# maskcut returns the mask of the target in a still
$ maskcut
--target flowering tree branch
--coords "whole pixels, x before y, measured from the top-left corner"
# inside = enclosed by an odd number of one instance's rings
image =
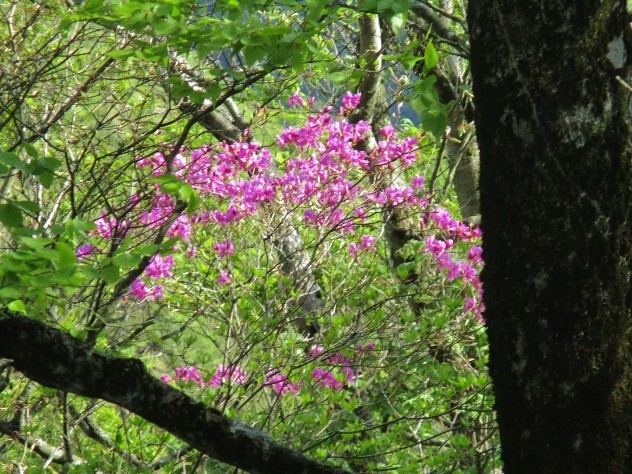
[[[301,313],[298,318],[300,331],[304,334],[311,337],[318,331],[319,323],[307,323],[306,316],[313,315],[322,310],[325,306],[321,288],[313,273],[313,264],[311,256],[305,248],[301,237],[297,229],[288,219],[276,220],[268,219],[267,225],[274,236],[272,243],[281,263],[280,267],[282,272],[293,280],[300,297],[298,303]],[[183,112],[200,115],[199,124],[211,132],[216,139],[229,143],[235,143],[245,138],[249,123],[238,110],[230,97],[224,103],[227,114],[215,109],[206,114],[198,113],[204,105],[187,102],[182,102],[179,107]],[[203,90],[201,79],[202,73],[191,66],[183,56],[174,56],[172,60],[173,70],[195,90]]]
[[[360,54],[365,56],[369,60],[358,88],[361,95],[361,103],[351,118],[352,122],[366,121],[371,125],[367,133],[367,138],[357,145],[366,153],[371,155],[378,147],[378,140],[381,135],[380,128],[388,124],[387,112],[389,107],[386,102],[383,75],[382,48],[382,33],[378,15],[366,14],[359,20]],[[413,226],[400,207],[384,204],[383,209],[384,235],[391,259],[393,269],[405,261],[398,253],[410,239],[421,240],[418,230]],[[371,178],[380,189],[390,185],[404,186],[400,173],[393,173],[389,167],[379,166],[373,168],[371,172]]]
[[[309,474],[342,473],[349,472],[339,468],[326,466],[277,443],[266,434],[225,416],[218,411],[195,401],[187,395],[151,376],[140,360],[117,358],[102,354],[65,332],[32,319],[4,312],[0,314],[0,357],[11,359],[15,368],[31,379],[43,385],[83,396],[102,399],[127,409],[180,438],[202,452],[220,461],[251,472],[262,473],[292,472]]]

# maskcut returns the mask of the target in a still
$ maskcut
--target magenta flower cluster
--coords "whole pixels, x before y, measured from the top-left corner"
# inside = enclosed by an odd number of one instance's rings
[[[209,385],[216,388],[221,386],[222,384],[230,382],[234,384],[241,385],[245,383],[246,379],[246,372],[239,366],[224,366],[223,364],[219,364],[216,369],[215,373],[210,380]]]
[[[360,344],[356,350],[354,358],[348,358],[340,353],[334,353],[322,359],[327,350],[321,346],[312,346],[309,351],[309,356],[312,361],[319,361],[321,365],[314,368],[311,375],[312,380],[318,387],[325,387],[336,391],[341,390],[344,386],[355,384],[357,380],[354,365],[360,364],[355,358],[360,358],[364,353],[376,350],[376,345],[373,341],[365,345]],[[203,378],[199,369],[193,366],[176,368],[173,379],[168,373],[161,376],[161,380],[166,383],[180,382],[191,383],[203,388],[208,387],[218,388],[225,384],[236,385],[244,385],[248,379],[246,371],[238,365],[230,365],[218,364],[213,376],[207,381]],[[290,394],[294,395],[299,392],[302,384],[290,381],[290,377],[273,367],[265,375],[262,386],[273,390],[278,395]]]
[[[160,377],[163,382],[167,383],[178,382],[193,383],[201,387],[212,387],[217,388],[224,384],[230,383],[232,384],[241,385],[246,382],[246,372],[239,366],[226,366],[222,364],[218,364],[215,373],[208,381],[204,380],[200,371],[197,367],[190,366],[186,367],[180,367],[175,369],[174,378],[166,374]]]
[[[275,204],[287,209],[297,209],[297,216],[305,225],[323,227],[336,231],[347,240],[348,253],[357,260],[363,253],[377,252],[377,237],[356,231],[373,209],[385,206],[404,206],[418,210],[421,216],[420,227],[427,235],[423,251],[433,256],[439,270],[445,272],[449,281],[460,279],[475,291],[465,301],[464,310],[480,317],[483,310],[481,286],[477,271],[482,263],[480,248],[473,244],[480,236],[480,231],[452,218],[446,209],[429,207],[429,199],[425,192],[423,177],[417,176],[411,179],[410,185],[374,187],[367,173],[397,168],[401,172],[416,162],[418,143],[415,137],[400,139],[390,124],[382,128],[375,149],[369,154],[355,146],[364,140],[371,127],[367,122],[350,123],[347,116],[360,104],[361,95],[346,92],[336,118],[329,105],[316,113],[308,115],[303,126],[286,128],[277,137],[277,146],[290,152],[288,159],[272,168],[272,152],[246,136],[243,141],[202,147],[189,151],[183,148],[173,158],[170,169],[180,179],[194,188],[208,207],[186,214],[174,215],[175,199],[154,184],[148,199],[133,194],[124,210],[125,220],[120,220],[102,211],[92,235],[105,241],[169,224],[166,234],[188,243],[196,226],[211,225],[226,226],[255,216],[261,208]],[[164,282],[172,277],[175,265],[173,255],[156,255],[144,272],[130,287],[129,298],[139,300],[163,298]],[[217,270],[216,283],[227,286],[233,280],[227,261],[236,251],[233,241],[224,240],[211,245],[222,263]],[[139,169],[146,169],[151,176],[158,177],[168,172],[165,154],[171,154],[171,150],[136,159]],[[455,260],[453,248],[457,242],[468,242],[472,245],[466,261]],[[85,259],[100,252],[94,241],[76,249],[78,258]],[[290,97],[290,106],[310,107],[314,100],[307,101],[297,92]],[[188,247],[187,255],[194,256],[196,248]]]
[[[457,241],[473,242],[481,238],[481,231],[477,228],[472,228],[453,218],[446,209],[440,207],[425,215],[421,224],[426,227],[433,226],[437,231],[436,235],[426,236],[424,252],[432,255],[439,268],[446,272],[448,281],[454,281],[461,277],[464,284],[474,289],[475,297],[465,296],[463,309],[465,313],[472,312],[479,320],[484,321],[482,314],[484,310],[484,305],[482,301],[483,291],[478,269],[482,264],[482,248],[472,243],[468,252],[466,261],[454,261],[451,251]]]
[[[175,373],[173,379],[170,375],[165,374],[160,377],[163,382],[168,383],[179,382],[192,383],[202,388],[207,387],[219,388],[224,385],[242,385],[246,383],[247,379],[247,374],[245,370],[238,365],[227,366],[223,364],[218,364],[214,374],[207,382],[202,376],[200,370],[196,367],[180,367],[175,369]],[[296,394],[300,387],[298,384],[290,382],[288,376],[282,373],[277,369],[271,369],[268,372],[262,385],[270,388],[279,395],[283,395],[287,393]]]
[[[272,369],[266,374],[266,378],[263,385],[271,388],[279,395],[283,395],[287,393],[294,395],[298,392],[300,388],[300,384],[293,383],[289,381],[289,377],[283,374],[277,369]]]
[[[353,361],[349,358],[345,358],[341,353],[335,353],[325,360],[330,366],[326,368],[320,367],[313,368],[312,379],[320,386],[329,388],[333,390],[341,390],[346,384],[353,385],[356,381],[355,372],[351,365]]]

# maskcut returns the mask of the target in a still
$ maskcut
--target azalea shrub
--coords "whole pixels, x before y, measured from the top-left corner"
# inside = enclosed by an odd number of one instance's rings
[[[296,93],[288,102],[304,114],[304,123],[282,129],[271,146],[262,146],[247,130],[240,141],[174,149],[169,145],[134,160],[127,199],[110,200],[87,231],[75,233],[76,258],[83,274],[93,276],[92,291],[104,291],[121,300],[114,311],[124,316],[87,328],[98,333],[97,344],[142,357],[165,383],[171,384],[317,458],[332,460],[360,472],[373,472],[381,468],[413,473],[423,465],[428,472],[487,471],[498,463],[487,372],[481,283],[478,276],[482,263],[480,231],[456,219],[425,189],[423,136],[403,136],[391,126],[382,127],[369,153],[360,146],[371,134],[369,123],[349,121],[360,100],[359,94],[344,94],[340,108],[312,111],[314,102]],[[395,264],[383,222],[391,208],[412,222],[410,242],[397,251],[405,263]],[[130,284],[122,291],[119,276],[126,276]],[[317,309],[304,303],[310,297],[318,299]],[[138,447],[148,457],[153,448]],[[113,267],[118,279],[107,279]]]

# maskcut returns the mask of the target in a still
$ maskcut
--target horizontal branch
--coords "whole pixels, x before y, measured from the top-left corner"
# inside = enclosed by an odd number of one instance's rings
[[[324,465],[279,444],[266,434],[225,416],[217,410],[208,407],[169,385],[150,375],[140,360],[109,357],[94,350],[84,343],[65,332],[32,319],[5,312],[0,313],[0,358],[12,359],[15,368],[31,379],[43,385],[83,396],[106,400],[130,411],[173,434],[207,455],[220,461],[254,473],[341,474],[349,472],[342,469]]]

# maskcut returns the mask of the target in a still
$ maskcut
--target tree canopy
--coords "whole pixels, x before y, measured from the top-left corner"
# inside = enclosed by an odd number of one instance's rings
[[[481,262],[477,188],[477,150],[473,136],[464,6],[459,2],[194,2],[179,0],[142,2],[118,1],[0,3],[4,17],[0,157],[3,186],[0,214],[4,249],[0,266],[2,313],[2,470],[49,467],[67,472],[227,471],[225,463],[254,472],[360,472],[468,469],[490,470],[498,465],[498,447],[488,378],[479,273]]]

